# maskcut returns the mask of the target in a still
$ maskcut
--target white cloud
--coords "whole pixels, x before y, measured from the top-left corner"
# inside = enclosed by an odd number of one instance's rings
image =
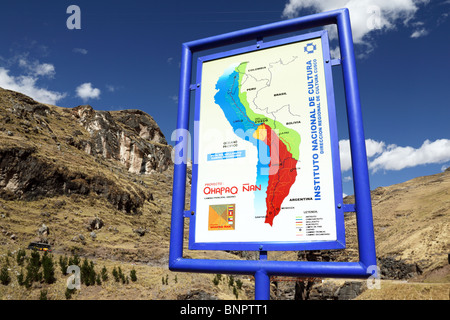
[[[340,157],[341,167],[341,171],[345,172],[346,171],[352,168],[351,159],[351,157],[350,144],[348,139],[344,140],[340,140],[339,143]]]
[[[37,86],[38,77],[29,75],[25,76],[18,76],[16,77],[9,75],[9,70],[8,70],[0,66],[0,87],[11,90],[23,93],[42,103],[55,104],[66,96],[66,94],[53,91]]]
[[[101,91],[97,88],[93,88],[91,83],[84,83],[79,86],[76,89],[77,96],[86,101],[89,99],[98,99],[100,96]]]
[[[282,16],[286,18],[292,18],[298,16],[301,10],[313,10],[316,12],[321,12],[333,10],[341,8],[348,8],[350,13],[354,43],[366,45],[369,52],[373,49],[373,45],[370,40],[371,33],[376,30],[380,30],[384,31],[394,29],[398,23],[408,24],[411,19],[413,19],[420,5],[428,3],[431,0],[329,0],[319,1],[313,0],[289,0],[284,9]],[[331,39],[337,38],[336,28],[328,28],[329,34]]]
[[[425,36],[429,33],[428,32],[425,28],[420,28],[422,29],[419,29],[413,32],[410,37],[413,38],[418,38],[424,36]]]
[[[178,104],[178,95],[172,95],[174,96],[169,96],[169,99],[173,101],[174,103]]]
[[[418,148],[414,148],[409,146],[405,147],[398,146],[393,144],[386,146],[385,142],[376,141],[371,139],[366,139],[366,149],[369,169],[374,173],[380,170],[401,170],[405,168],[418,166],[420,165],[444,163],[450,161],[450,140],[446,139],[439,139],[433,142],[427,140]],[[350,144],[348,139],[339,141],[341,165],[341,170],[344,172],[351,169],[351,163]]]
[[[79,53],[85,55],[88,53],[88,50],[87,50],[83,48],[74,48],[72,51],[75,53]]]
[[[117,88],[115,86],[111,85],[107,85],[109,84],[105,85],[108,91],[110,92],[114,92]]]
[[[389,145],[385,151],[378,157],[369,163],[369,168],[374,172],[381,169],[388,170],[401,170],[405,168],[418,166],[419,165],[443,163],[449,161],[450,161],[450,140],[446,139],[440,139],[433,142],[426,140],[420,148],[416,149],[410,146],[404,147],[393,145]]]
[[[56,74],[54,65],[47,63],[38,63],[40,62],[36,60],[34,61],[30,61],[23,57],[18,60],[18,62],[19,66],[23,68],[30,76],[45,76],[52,77]]]
[[[341,170],[344,171],[350,170],[352,166],[351,159],[350,142],[347,138],[339,141],[340,158],[341,164]],[[374,156],[383,152],[385,146],[385,142],[379,142],[371,139],[367,139],[365,141],[367,157],[370,158]]]
[[[383,152],[385,148],[385,143],[381,141],[381,142],[370,139],[366,139],[365,143],[366,145],[366,149],[367,157],[371,158],[372,157]]]

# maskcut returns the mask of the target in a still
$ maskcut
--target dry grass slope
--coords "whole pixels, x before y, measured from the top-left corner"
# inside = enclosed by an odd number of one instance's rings
[[[0,267],[4,265],[8,254],[12,255],[32,241],[41,239],[38,230],[44,223],[49,229],[47,237],[53,248],[54,261],[58,261],[59,256],[76,254],[94,261],[97,273],[105,265],[111,278],[99,286],[83,286],[72,298],[81,300],[111,299],[236,299],[232,288],[224,280],[217,285],[213,284],[214,274],[200,274],[174,273],[168,270],[168,261],[172,180],[172,169],[147,175],[129,173],[119,161],[88,154],[77,146],[81,141],[91,138],[89,133],[72,118],[70,109],[40,104],[20,94],[0,89],[0,153],[5,155],[7,150],[32,150],[25,158],[34,160],[50,178],[56,172],[81,187],[85,184],[89,192],[49,192],[42,192],[27,198],[32,189],[20,194],[19,182],[10,177],[9,184],[0,186]],[[405,281],[382,280],[380,290],[366,290],[358,299],[449,299],[449,278],[450,171],[419,178],[400,184],[373,190],[372,195],[377,256],[382,257],[393,257],[408,263],[417,263],[423,273]],[[45,289],[49,299],[65,299],[66,278],[56,267],[56,284],[35,283],[30,290],[18,285],[16,275],[22,269],[10,258],[9,273],[12,279],[9,285],[0,285],[0,299],[39,299],[40,292]],[[354,214],[347,214],[346,219],[346,234],[348,247],[334,256],[337,261],[358,261],[357,233]],[[185,257],[216,259],[245,259],[229,252],[217,251],[190,251],[185,248]],[[112,269],[119,266],[128,274],[135,267],[138,280],[125,285],[114,282],[111,275]],[[137,210],[128,212],[117,204],[108,194],[135,197]],[[246,276],[235,276],[244,283],[237,299],[254,299],[252,278]],[[297,252],[269,252],[269,260],[297,260]],[[97,216],[105,224],[98,230],[89,230],[89,222]],[[187,247],[188,225],[186,221],[185,243]],[[188,189],[186,203],[188,209],[190,193]],[[345,199],[351,204],[352,196]],[[328,282],[333,279],[321,279]]]

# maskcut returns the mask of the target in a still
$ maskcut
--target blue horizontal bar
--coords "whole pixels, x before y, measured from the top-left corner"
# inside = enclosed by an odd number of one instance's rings
[[[332,59],[331,62],[332,66],[340,65],[341,64],[341,60],[339,59]]]
[[[169,262],[169,269],[172,271],[185,271],[203,273],[243,274],[248,274],[253,275],[260,270],[264,270],[269,275],[294,276],[325,277],[335,277],[344,278],[349,277],[362,278],[366,278],[371,275],[366,266],[359,262],[322,262],[300,261],[283,261],[261,260],[231,260],[187,259],[181,258]]]
[[[237,31],[193,41],[185,43],[185,44],[192,52],[201,51],[231,44],[258,39],[265,37],[294,32],[304,29],[308,29],[323,26],[329,24],[335,24],[339,15],[345,12],[346,9],[339,9],[330,11],[278,22],[268,24]]]
[[[346,212],[356,212],[356,208],[355,204],[344,204],[343,207],[343,211]]]

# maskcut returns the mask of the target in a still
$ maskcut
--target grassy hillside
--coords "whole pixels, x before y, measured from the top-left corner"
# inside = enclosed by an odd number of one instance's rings
[[[168,263],[173,169],[154,170],[149,174],[131,173],[120,160],[106,157],[100,153],[87,153],[85,145],[93,136],[73,114],[73,109],[41,104],[20,94],[0,88],[0,265],[10,277],[8,285],[0,284],[0,299],[39,299],[43,291],[49,299],[66,299],[66,283],[69,276],[62,273],[58,264],[59,258],[78,256],[93,262],[97,275],[105,267],[110,278],[97,285],[84,285],[72,295],[71,299],[254,299],[254,283],[250,276],[222,276],[220,282],[214,274],[173,273],[168,270]],[[380,289],[363,291],[357,299],[449,299],[449,279],[450,171],[418,178],[399,184],[372,190],[372,196],[377,255],[383,272]],[[19,266],[17,255],[20,249],[25,249],[31,241],[46,241],[52,245],[56,282],[49,284],[42,280],[33,282],[29,288],[19,284],[18,274],[26,274],[26,267],[31,258],[31,252],[27,249],[24,264]],[[347,248],[339,251],[320,253],[322,258],[337,261],[358,261],[358,251],[355,213],[345,215]],[[185,256],[193,258],[234,259],[256,258],[258,254],[250,252],[239,254],[221,251],[190,251],[185,248]],[[342,280],[316,279],[315,289],[328,287],[334,292],[345,284]],[[269,252],[269,260],[296,260],[304,254],[296,252]],[[111,272],[119,267],[128,278],[132,269],[136,271],[138,281],[116,282]],[[293,298],[294,282],[279,282],[278,291],[286,290],[279,299]],[[115,122],[125,130],[132,132],[137,125]],[[136,143],[145,143],[144,138],[136,137]],[[112,112],[112,119],[125,118]],[[187,209],[190,195],[189,189],[186,196]],[[352,197],[346,197],[345,202],[353,203]],[[44,224],[48,228],[46,233],[41,232]],[[151,142],[163,148],[161,142]],[[96,227],[94,221],[102,221]],[[186,239],[188,227],[186,222]]]

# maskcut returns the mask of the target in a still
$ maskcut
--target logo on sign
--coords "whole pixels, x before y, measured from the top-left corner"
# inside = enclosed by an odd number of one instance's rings
[[[309,54],[313,53],[316,49],[316,45],[312,43],[308,43],[304,48],[304,51],[308,53]]]

